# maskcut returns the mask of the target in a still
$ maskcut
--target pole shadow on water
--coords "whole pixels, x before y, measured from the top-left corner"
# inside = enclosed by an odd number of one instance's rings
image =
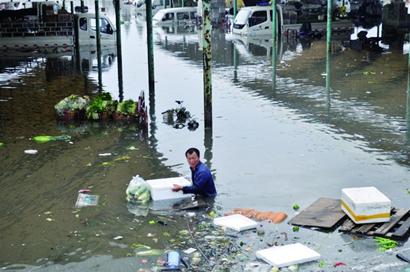
[[[100,37],[101,39],[100,28],[100,22],[99,5],[99,1],[95,0],[95,9],[96,29],[96,37],[97,55],[98,75],[98,91],[102,93],[102,75],[101,56],[101,42]],[[83,1],[81,1],[82,10],[83,12],[84,5]]]
[[[331,0],[327,0],[327,19],[326,40],[326,87],[327,101],[326,106],[328,114],[329,114],[331,104],[330,99],[331,69],[331,48],[332,16],[332,11],[333,1]]]
[[[232,47],[232,51],[233,57],[232,55],[234,70],[233,82],[235,83],[238,83],[238,71],[237,73],[238,65],[238,57],[236,49],[233,41],[231,43]]]

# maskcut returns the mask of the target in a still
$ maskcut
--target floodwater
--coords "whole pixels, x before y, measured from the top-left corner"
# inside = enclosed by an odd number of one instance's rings
[[[331,59],[326,59],[324,39],[305,42],[283,35],[277,49],[276,85],[272,84],[271,42],[268,37],[249,39],[237,39],[219,29],[213,33],[213,128],[205,130],[203,124],[202,55],[200,48],[200,33],[194,28],[155,28],[155,99],[149,102],[150,111],[149,130],[145,132],[132,125],[89,123],[69,125],[56,123],[53,105],[69,94],[92,94],[97,92],[97,77],[95,51],[82,49],[80,65],[70,53],[63,53],[23,57],[2,56],[0,63],[0,139],[5,145],[0,151],[0,266],[9,271],[124,271],[151,270],[164,256],[147,257],[135,256],[135,243],[143,243],[155,249],[174,249],[201,248],[205,252],[200,267],[192,270],[212,271],[212,264],[224,262],[215,255],[208,257],[206,240],[203,236],[219,231],[199,232],[184,240],[179,231],[194,228],[197,221],[206,222],[212,220],[199,210],[194,218],[187,218],[184,213],[150,214],[146,217],[136,216],[129,211],[125,199],[125,190],[131,177],[138,174],[147,179],[190,174],[183,154],[188,147],[197,146],[214,174],[218,193],[214,209],[221,214],[238,207],[287,212],[290,218],[294,215],[293,204],[298,203],[303,209],[320,197],[340,197],[342,188],[356,186],[375,186],[391,199],[395,207],[408,207],[410,196],[407,191],[410,186],[409,134],[408,59],[402,48],[391,47],[380,52],[354,50],[349,46],[350,34],[333,38]],[[256,262],[255,251],[274,243],[302,242],[321,253],[323,262],[301,266],[299,271],[404,271],[406,264],[398,260],[393,254],[381,253],[371,238],[303,229],[295,233],[287,223],[274,226],[264,222],[265,235],[261,237],[252,231],[239,235],[234,242],[243,242],[241,260],[231,267],[231,271],[268,271],[268,266],[253,267],[249,262]],[[124,98],[136,99],[142,89],[148,99],[145,25],[130,6],[123,6],[122,18]],[[175,100],[180,100],[199,122],[198,130],[176,129],[164,123],[161,112],[176,107]],[[104,89],[118,99],[116,48],[105,48],[102,75]],[[89,188],[100,197],[98,206],[79,209],[74,208],[78,189]],[[71,142],[35,143],[29,138],[36,135],[63,135],[71,135]],[[329,85],[326,89],[325,73],[327,60],[331,65]],[[410,250],[410,242],[400,244],[398,251]],[[106,2],[107,14],[113,19],[112,7]],[[39,150],[36,155],[24,154],[29,149]],[[334,267],[335,262],[344,262],[346,266]],[[102,158],[101,153],[112,153]]]

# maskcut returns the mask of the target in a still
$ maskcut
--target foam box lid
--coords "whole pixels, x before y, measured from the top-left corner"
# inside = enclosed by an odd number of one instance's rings
[[[173,177],[171,178],[165,178],[149,180],[146,181],[152,189],[158,190],[165,189],[169,189],[173,187],[173,184],[177,184],[181,186],[190,186],[191,184],[191,182],[185,178],[183,177]]]
[[[261,250],[256,252],[256,256],[261,259],[273,266],[282,267],[313,261],[317,260],[321,257],[319,253],[299,243],[287,245],[281,246],[276,246]]]
[[[171,200],[174,199],[188,198],[192,196],[191,194],[185,194],[181,191],[177,192],[172,192],[172,188],[175,183],[181,186],[187,186],[192,185],[190,181],[183,177],[175,177],[173,178],[166,178],[150,180],[146,181],[150,187],[151,197],[153,201]]]
[[[377,203],[391,205],[391,200],[388,198],[376,188],[374,187],[358,187],[356,188],[346,188],[342,189],[342,198],[347,198],[356,205],[364,205]]]
[[[214,224],[218,226],[225,227],[238,231],[242,231],[252,229],[257,227],[257,222],[239,214],[234,214],[232,215],[215,218],[214,219]]]

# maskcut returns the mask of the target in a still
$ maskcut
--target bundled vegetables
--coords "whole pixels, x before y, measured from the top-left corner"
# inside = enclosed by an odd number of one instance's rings
[[[128,186],[126,190],[127,200],[127,201],[132,202],[139,204],[145,205],[148,204],[151,198],[150,190],[149,186],[145,180],[139,176],[138,175],[134,177],[133,177]]]
[[[100,94],[93,98],[86,110],[87,118],[93,120],[98,120],[100,119],[102,114],[106,112],[106,115],[110,115],[115,108],[116,101],[113,101],[111,96],[108,92],[104,92]]]
[[[71,95],[65,98],[55,105],[56,112],[59,119],[67,121],[76,120],[101,120],[105,121],[113,119],[116,121],[136,121],[141,125],[145,127],[147,126],[147,108],[145,104],[144,92],[142,90],[137,102],[130,99],[120,102],[116,100],[113,100],[111,94],[107,92],[100,93],[90,100],[87,96],[82,97],[77,95]]]
[[[58,102],[54,107],[58,116],[62,117],[66,115],[68,113],[74,114],[78,114],[80,111],[84,111],[88,105],[90,101],[88,96],[80,97],[82,96],[75,95],[71,95],[67,97]]]

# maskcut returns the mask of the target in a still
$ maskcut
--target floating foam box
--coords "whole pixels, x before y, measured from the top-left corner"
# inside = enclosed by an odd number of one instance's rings
[[[239,214],[234,214],[232,215],[215,218],[214,219],[213,223],[218,226],[229,228],[240,232],[246,230],[253,229],[257,227],[257,222]]]
[[[357,224],[387,222],[390,220],[391,204],[391,200],[388,198],[375,187],[359,187],[355,188],[346,188],[342,189],[341,206],[343,211],[349,216],[351,220]]]
[[[276,246],[261,250],[256,252],[256,257],[263,260],[273,266],[279,267],[284,267],[292,265],[304,263],[317,260],[321,257],[319,253],[299,243],[287,245],[281,246]]]
[[[181,191],[177,192],[173,192],[172,189],[173,185],[176,184],[182,186],[188,186],[192,185],[190,181],[183,177],[175,177],[173,178],[166,178],[150,180],[146,181],[150,188],[151,197],[153,201],[171,200],[187,198],[191,198],[192,194],[185,194]]]

